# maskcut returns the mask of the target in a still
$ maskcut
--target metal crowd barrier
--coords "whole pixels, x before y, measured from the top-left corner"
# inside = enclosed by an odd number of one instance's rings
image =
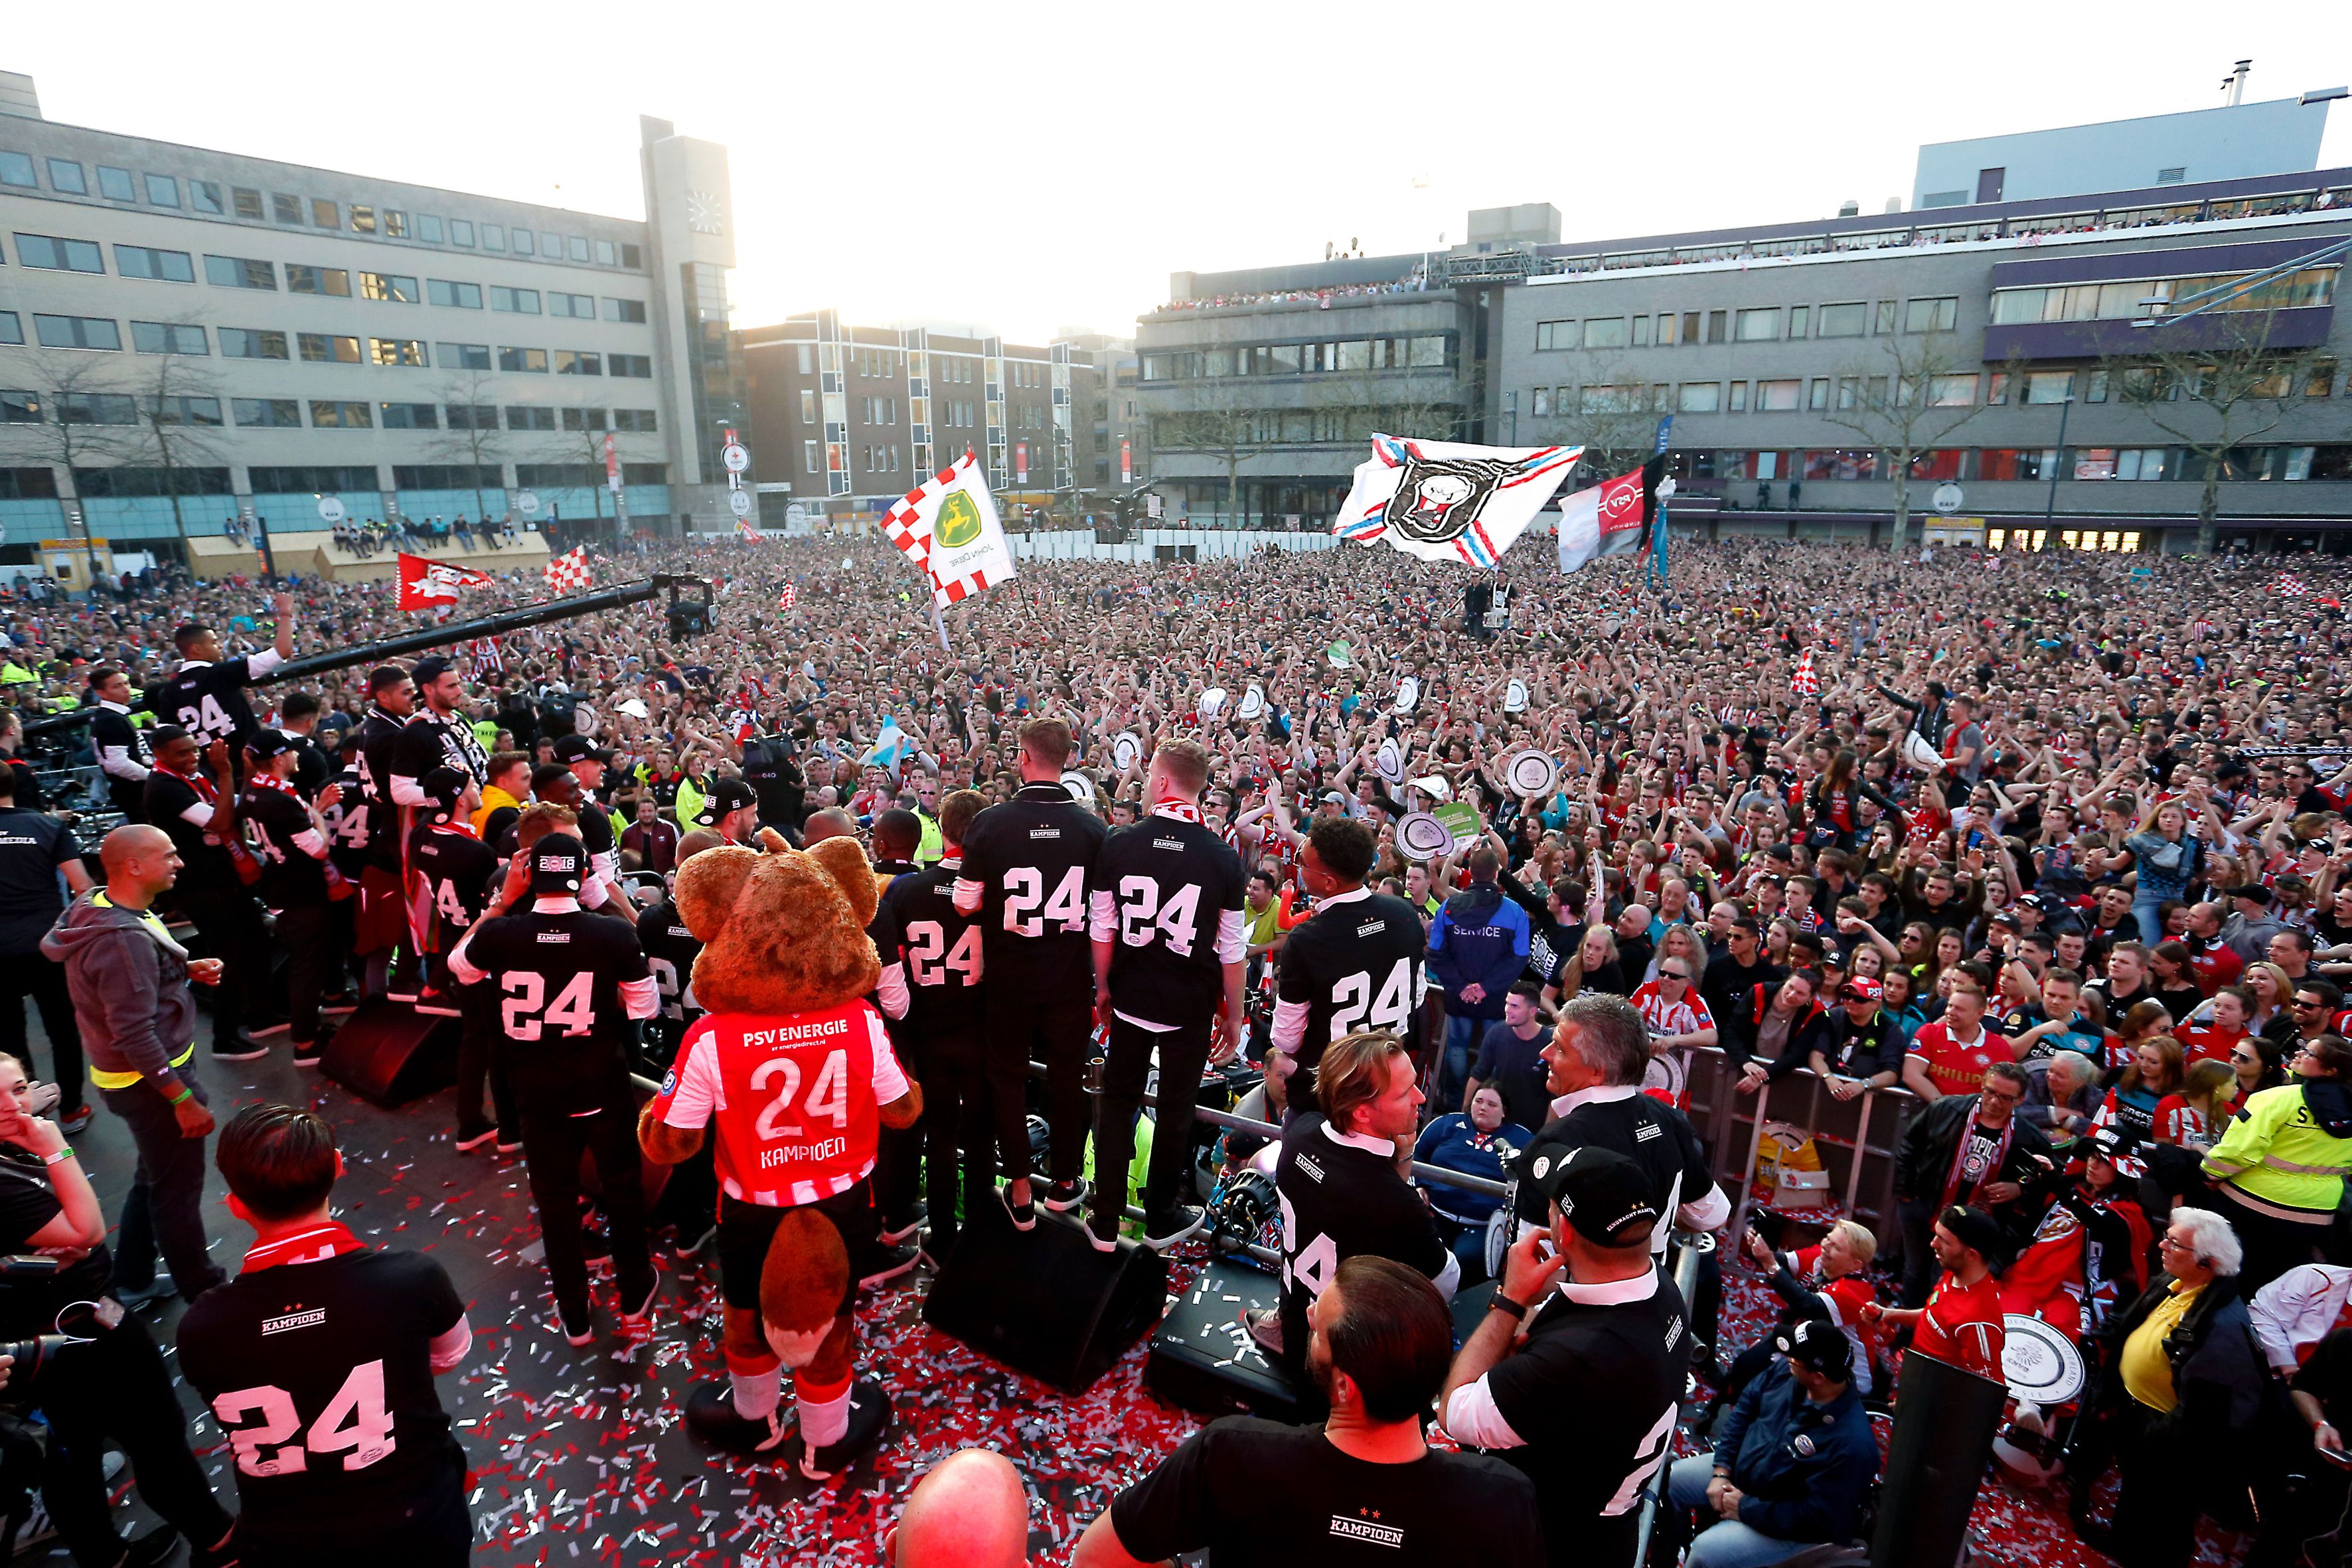
[[[1677,1250],[1673,1270],[1675,1282],[1687,1309],[1696,1298],[1703,1260],[1717,1248],[1712,1234],[1675,1231],[1670,1244]],[[1667,1480],[1674,1460],[1670,1443],[1650,1483],[1644,1488],[1643,1502],[1638,1518],[1636,1548],[1630,1568],[1641,1568],[1647,1561],[1658,1511],[1665,1498]]]
[[[1894,1187],[1895,1159],[1906,1131],[1927,1103],[1899,1086],[1866,1089],[1853,1099],[1841,1100],[1828,1093],[1828,1084],[1806,1068],[1771,1082],[1752,1095],[1738,1092],[1739,1074],[1718,1047],[1706,1047],[1687,1053],[1690,1119],[1708,1156],[1718,1186],[1736,1198],[1732,1234],[1740,1232],[1754,1205],[1751,1183],[1766,1122],[1786,1121],[1810,1131],[1843,1214],[1871,1227],[1885,1254],[1900,1242]]]

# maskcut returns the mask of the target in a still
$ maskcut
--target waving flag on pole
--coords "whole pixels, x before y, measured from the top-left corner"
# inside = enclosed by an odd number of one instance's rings
[[[1819,680],[1815,671],[1812,649],[1807,649],[1801,656],[1792,676],[1791,689],[1795,695],[1811,698],[1819,695]]]
[[[1664,472],[1665,458],[1657,455],[1640,469],[1570,495],[1561,501],[1559,537],[1559,565],[1563,574],[1572,574],[1597,557],[1641,552],[1652,547],[1651,532],[1658,515],[1657,486]]]
[[[797,601],[797,587],[793,582],[788,581],[782,586],[779,599],[778,606],[781,611],[789,612],[794,608]]]
[[[2308,596],[2309,591],[2305,584],[2294,574],[2282,572],[2276,580],[2274,591],[2277,595],[2284,597]]]
[[[464,590],[488,585],[492,580],[485,572],[400,552],[396,556],[398,581],[396,607],[403,611],[445,608],[457,602]]]
[[[929,574],[932,582],[935,610],[1016,576],[1011,551],[1003,534],[999,515],[974,453],[969,449],[960,459],[908,494],[883,519],[885,535]]]
[[[739,519],[736,525],[740,539],[745,542],[761,542],[764,536],[757,525],[748,519]]]
[[[594,584],[583,545],[552,558],[544,568],[544,577],[549,589],[557,594],[586,590]]]
[[[1365,544],[1381,541],[1421,560],[1457,562],[1478,569],[1492,568],[1554,494],[1581,456],[1582,447],[1502,448],[1455,443],[1409,440],[1376,434],[1370,460],[1356,468],[1352,488],[1331,531],[1339,537]]]

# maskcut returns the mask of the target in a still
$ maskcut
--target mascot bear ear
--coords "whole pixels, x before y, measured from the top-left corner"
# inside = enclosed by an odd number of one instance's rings
[[[757,851],[743,846],[726,845],[701,851],[681,864],[677,871],[674,898],[683,921],[698,941],[707,944],[715,942],[730,919],[743,887],[763,857]]]
[[[854,837],[845,836],[824,840],[806,850],[806,858],[823,869],[834,881],[849,902],[861,927],[872,921],[878,904],[879,889],[863,846]]]

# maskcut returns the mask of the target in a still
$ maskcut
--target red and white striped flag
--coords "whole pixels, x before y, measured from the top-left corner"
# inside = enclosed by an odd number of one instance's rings
[[[883,517],[885,536],[927,573],[933,585],[935,607],[943,607],[1017,575],[1011,551],[1003,534],[999,515],[973,452],[968,449],[961,458],[909,492]]]
[[[794,608],[797,599],[796,584],[788,580],[782,586],[778,604],[780,611],[790,612]]]
[[[593,574],[587,561],[584,544],[551,559],[545,568],[545,581],[550,590],[558,594],[585,590],[593,585]]]
[[[1799,696],[1811,697],[1818,695],[1819,682],[1814,668],[1812,649],[1807,649],[1801,656],[1792,677],[1791,685],[1792,692]]]
[[[2282,572],[2276,580],[2275,592],[2282,597],[2294,597],[2306,596],[2310,591],[2301,579],[2293,574]]]
[[[469,644],[474,676],[478,680],[491,671],[503,671],[503,657],[498,637],[473,638]]]

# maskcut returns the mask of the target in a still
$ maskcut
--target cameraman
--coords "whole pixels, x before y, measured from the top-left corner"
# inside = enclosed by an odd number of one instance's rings
[[[194,1568],[230,1563],[234,1521],[215,1499],[186,1442],[185,1420],[163,1357],[142,1324],[107,1293],[113,1266],[103,1242],[107,1225],[87,1176],[56,1123],[27,1112],[28,1082],[19,1063],[0,1056],[0,1253],[47,1255],[59,1265],[48,1277],[0,1280],[0,1335],[12,1343],[58,1333],[60,1314],[79,1302],[94,1304],[91,1321],[75,1326],[87,1339],[53,1346],[36,1367],[12,1366],[5,1400],[39,1410],[50,1428],[39,1483],[49,1512],[79,1568],[145,1568],[170,1556],[182,1531],[190,1538]],[[128,1458],[145,1501],[169,1523],[127,1543],[114,1531],[102,1460],[109,1441]]]

